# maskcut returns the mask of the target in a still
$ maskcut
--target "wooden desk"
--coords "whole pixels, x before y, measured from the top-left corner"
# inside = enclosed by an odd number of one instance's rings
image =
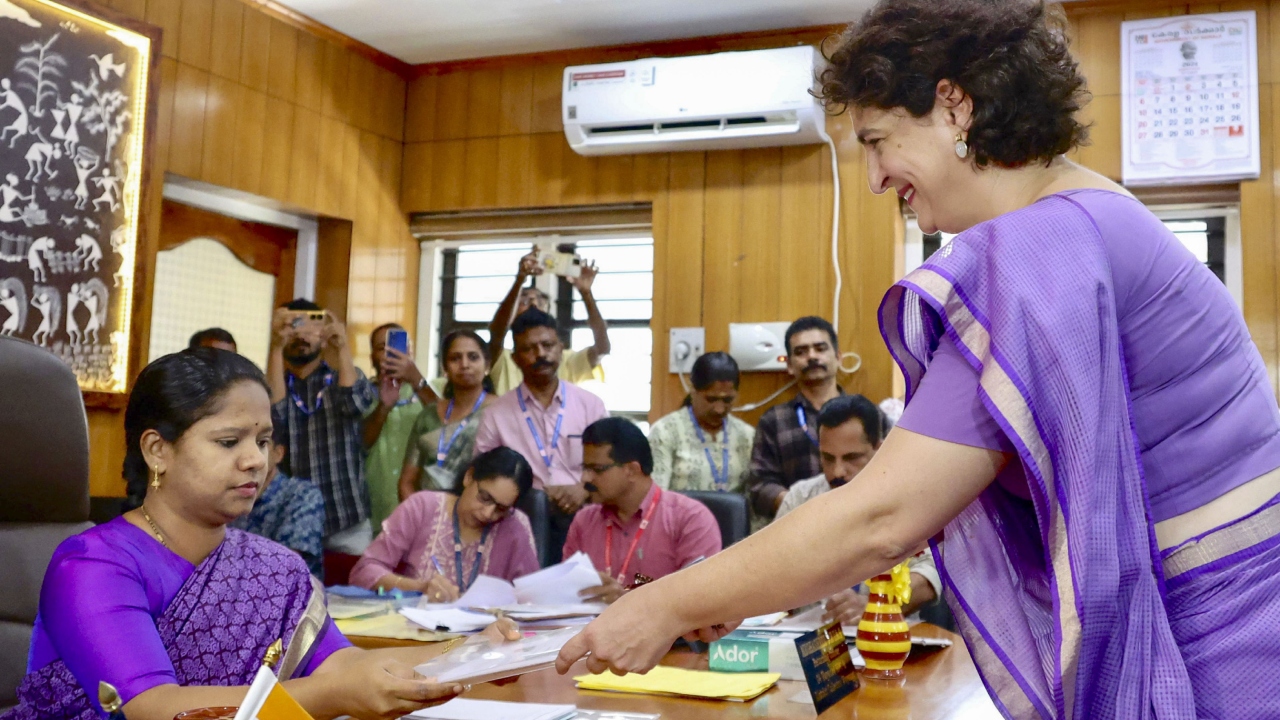
[[[907,661],[905,682],[899,685],[863,681],[861,687],[822,716],[826,720],[996,720],[1001,717],[986,693],[960,637],[932,625],[922,624],[911,629],[914,634],[930,637],[947,637],[955,641],[951,648],[915,654]],[[572,676],[587,673],[581,662],[565,677],[550,669],[522,676],[517,682],[502,686],[490,684],[475,685],[465,696],[470,698],[524,702],[573,704],[584,709],[661,713],[662,720],[692,720],[710,717],[733,719],[784,718],[815,718],[812,704],[793,702],[789,699],[808,690],[803,682],[783,681],[753,702],[737,703],[577,690]],[[707,670],[707,655],[675,650],[665,657],[662,664]],[[411,642],[352,637],[354,644],[365,648],[415,645]]]

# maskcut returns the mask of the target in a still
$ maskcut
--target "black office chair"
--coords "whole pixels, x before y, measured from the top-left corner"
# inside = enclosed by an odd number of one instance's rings
[[[5,581],[0,590],[0,709],[16,704],[16,689],[24,676],[42,582],[53,551],[64,539],[89,528],[89,446],[86,415],[76,377],[67,366],[46,349],[7,336],[0,339],[0,415],[0,519],[0,567],[4,568]]]
[[[517,504],[517,507],[529,517],[540,566],[544,568],[559,562],[562,548],[550,548],[550,512],[549,501],[544,491],[537,489],[530,489]]]
[[[726,548],[750,535],[750,516],[748,500],[742,495],[737,493],[708,491],[682,491],[682,494],[702,502],[712,513],[720,527],[722,538],[722,547]]]

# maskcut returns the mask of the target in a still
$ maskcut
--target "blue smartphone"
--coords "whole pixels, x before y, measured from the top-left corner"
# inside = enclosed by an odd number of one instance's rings
[[[407,331],[397,328],[392,328],[387,331],[386,340],[386,347],[393,349],[402,354],[409,355]]]

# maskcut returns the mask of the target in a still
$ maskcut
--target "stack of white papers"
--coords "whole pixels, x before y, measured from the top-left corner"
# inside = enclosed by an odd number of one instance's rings
[[[417,608],[401,608],[400,613],[416,624],[433,631],[452,632],[471,632],[481,630],[496,620],[492,614],[481,612],[474,612],[455,607],[437,607],[431,609]]]
[[[446,703],[435,707],[422,709],[409,716],[423,720],[567,720],[574,717],[577,712],[574,705],[560,705],[478,700],[456,698]]]
[[[603,584],[589,556],[579,551],[563,562],[515,580],[514,586],[517,602],[523,604],[561,605],[581,603],[580,591]]]

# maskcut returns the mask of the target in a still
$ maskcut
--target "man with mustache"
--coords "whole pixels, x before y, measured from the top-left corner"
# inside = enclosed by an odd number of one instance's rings
[[[878,408],[861,394],[838,396],[825,404],[816,418],[822,473],[815,477],[797,482],[787,492],[777,513],[779,519],[805,502],[850,483],[866,466],[878,449],[888,429],[888,424]],[[903,607],[904,614],[910,614],[940,596],[941,582],[930,550],[926,549],[910,559],[912,591],[910,602]],[[825,600],[826,620],[839,620],[845,624],[857,624],[866,606],[868,595],[855,589],[846,589]]]
[[[345,327],[329,312],[306,299],[296,299],[275,312],[267,376],[271,391],[273,422],[286,428],[288,475],[309,479],[323,494],[325,508],[324,539],[326,566],[334,568],[328,583],[345,582],[344,568],[349,569],[372,541],[369,498],[365,482],[361,425],[364,414],[378,401],[378,392],[371,382],[355,366]]]
[[[835,328],[821,317],[807,316],[796,320],[787,329],[784,340],[788,355],[788,371],[796,380],[798,392],[790,402],[772,407],[761,416],[753,444],[749,486],[749,496],[756,512],[763,517],[773,518],[791,485],[822,472],[817,444],[817,415],[825,403],[845,392],[837,383],[836,371],[840,360]]]
[[[603,401],[588,391],[561,379],[558,375],[563,349],[554,318],[534,307],[519,315],[512,324],[514,343],[513,359],[523,375],[523,383],[490,404],[476,433],[475,452],[479,454],[502,445],[521,452],[533,467],[535,488],[545,491],[550,501],[550,548],[562,547],[573,516],[587,499],[587,492],[581,485],[583,466],[582,433],[591,423],[608,416]]]

